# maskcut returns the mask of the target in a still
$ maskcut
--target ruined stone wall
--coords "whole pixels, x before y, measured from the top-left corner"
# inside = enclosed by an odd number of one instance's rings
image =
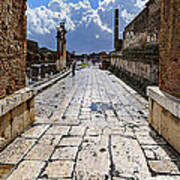
[[[5,96],[13,93],[13,92],[22,88],[25,86],[25,74],[26,45],[26,17],[25,13],[26,9],[26,1],[24,0],[1,0],[0,5],[0,98],[6,97]]]
[[[157,59],[152,59],[134,58],[129,58],[121,56],[117,57],[112,57],[111,60],[111,64],[113,64],[119,71],[119,73],[123,73],[127,75],[129,79],[133,79],[143,84],[144,81],[147,81],[147,83],[152,84],[158,84],[158,64],[156,60]]]
[[[179,0],[173,0],[165,1],[167,0],[162,0],[161,3],[161,10],[162,8],[161,16],[161,20],[160,41],[160,89],[165,91],[172,95],[177,97],[180,98],[180,18],[180,4]]]
[[[126,27],[124,32],[123,49],[128,48],[133,48],[137,46],[144,47],[149,44],[155,44],[159,43],[159,35],[158,37],[160,26],[160,0],[150,0],[146,5],[146,6],[138,16]]]

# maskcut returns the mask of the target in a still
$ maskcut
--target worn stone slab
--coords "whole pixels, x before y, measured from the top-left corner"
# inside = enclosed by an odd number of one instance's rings
[[[163,139],[164,138],[157,136],[159,135],[154,136],[148,135],[138,135],[136,136],[138,140],[141,145],[157,145],[157,144],[159,145],[163,145],[164,143],[164,145],[168,143]]]
[[[69,179],[72,175],[73,170],[74,162],[69,160],[59,160],[57,161],[49,162],[48,165],[45,170],[42,174],[42,176],[46,175],[49,178],[64,178],[69,177]]]
[[[168,145],[157,145],[159,146],[155,145],[150,146],[146,145],[148,146],[143,146],[144,151],[147,159],[154,160],[180,160],[180,157],[178,153]]]
[[[179,176],[180,174],[180,162],[167,160],[160,160],[155,161],[149,161],[148,163],[150,168],[153,172],[158,174],[161,173],[165,173],[171,175],[169,174],[174,175],[172,174],[176,175],[178,174]]]
[[[54,160],[75,160],[75,157],[77,153],[78,149],[78,147],[60,147],[56,148],[56,149],[51,159]]]
[[[82,140],[82,138],[81,137],[77,137],[67,136],[68,137],[63,137],[59,144],[61,146],[79,146]]]
[[[80,126],[73,126],[72,129],[71,129],[69,134],[72,136],[83,136],[85,132],[86,127]]]
[[[137,178],[144,178],[149,177],[151,176],[146,163],[146,160],[140,146],[136,140],[135,139],[114,135],[111,138],[111,146],[112,156],[114,167],[114,176],[121,177],[122,177],[125,179],[132,178],[130,179]]]
[[[6,179],[9,180],[17,180],[17,177],[20,180],[35,180],[38,176],[41,170],[45,164],[44,162],[36,161],[23,161],[18,167],[18,168],[14,170],[12,174]]]
[[[39,138],[49,127],[49,125],[37,125],[33,126],[23,133],[21,136],[25,138]]]
[[[46,133],[47,134],[62,135],[67,135],[69,131],[70,127],[69,126],[65,126],[53,125],[54,126],[50,127]]]
[[[56,146],[60,140],[61,136],[61,135],[47,134],[48,135],[43,135],[38,142],[38,144],[40,144],[51,145]]]
[[[32,160],[48,160],[50,157],[54,149],[54,146],[45,144],[36,144],[32,149],[27,155],[25,158],[25,159]]]
[[[28,151],[35,142],[35,140],[31,140],[22,138],[16,138],[15,141],[14,141],[6,148],[0,153],[0,163],[8,163],[15,164],[19,162]]]
[[[91,127],[88,127],[86,134],[88,136],[97,136],[101,134],[102,132],[102,128],[93,126],[89,126]]]
[[[92,137],[90,137],[92,141],[85,139],[81,149],[78,155],[78,159],[76,165],[75,172],[74,176],[78,179],[91,179],[95,178],[96,179],[107,179],[105,178],[109,177],[110,163],[110,159],[108,151],[108,136],[101,136],[100,138]]]

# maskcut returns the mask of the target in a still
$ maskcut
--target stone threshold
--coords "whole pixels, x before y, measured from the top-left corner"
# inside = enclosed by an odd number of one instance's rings
[[[155,86],[151,87],[148,87],[147,90],[147,96],[151,98],[159,104],[164,108],[174,115],[175,116],[180,119],[180,99],[173,96],[159,89],[159,87]]]
[[[32,98],[33,98],[34,94],[33,93],[33,89],[28,87],[22,89],[18,91],[17,91],[13,94],[4,98],[1,100],[0,101],[0,117],[6,114],[10,111],[12,110],[21,104],[27,101]]]

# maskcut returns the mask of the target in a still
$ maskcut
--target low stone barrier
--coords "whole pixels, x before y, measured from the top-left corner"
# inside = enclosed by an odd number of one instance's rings
[[[30,88],[24,88],[5,98],[1,100],[0,101],[0,150],[2,149],[11,141],[16,137],[22,133],[26,128],[34,122],[35,111],[34,106],[34,94],[32,89]]]
[[[170,95],[165,92],[160,90],[159,87],[148,87],[147,91],[149,98],[149,112],[150,110],[149,121],[150,125],[161,135],[180,153],[180,99],[176,98],[175,97]]]

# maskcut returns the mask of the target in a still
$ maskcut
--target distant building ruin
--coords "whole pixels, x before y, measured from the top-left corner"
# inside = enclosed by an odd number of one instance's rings
[[[111,65],[115,71],[121,77],[130,80],[134,86],[138,85],[145,93],[147,85],[158,85],[159,71],[159,41],[160,19],[160,0],[149,0],[146,4],[144,9],[126,26],[123,35],[123,40],[119,43],[118,32],[118,10],[115,10],[115,20],[114,40],[115,38],[114,46],[114,50],[111,54]],[[118,47],[118,42],[120,46],[121,44],[121,48]]]
[[[66,34],[67,32],[65,28],[65,24],[66,23],[62,22],[60,23],[60,27],[57,28],[57,62],[56,60],[57,70],[59,71],[65,68],[66,68],[66,57],[67,59],[66,55],[67,57],[66,52]]]

